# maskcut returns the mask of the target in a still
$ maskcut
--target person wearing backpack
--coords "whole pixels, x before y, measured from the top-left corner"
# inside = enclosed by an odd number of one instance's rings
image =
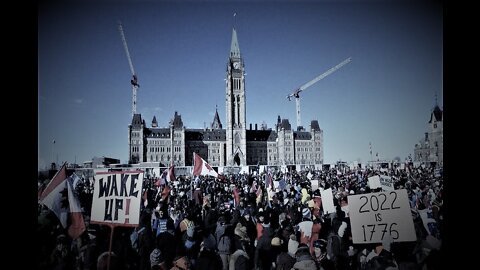
[[[219,237],[217,246],[218,254],[219,254],[222,261],[222,269],[224,270],[228,270],[229,266],[229,262],[231,253],[232,243],[228,230],[225,230],[225,233]]]

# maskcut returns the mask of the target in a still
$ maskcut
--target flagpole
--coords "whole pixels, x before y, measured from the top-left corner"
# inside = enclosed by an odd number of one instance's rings
[[[110,268],[110,264],[112,248],[113,237],[114,229],[115,228],[114,224],[110,224],[109,227],[111,228],[110,241],[109,246],[109,250],[107,264],[107,270],[111,269]]]

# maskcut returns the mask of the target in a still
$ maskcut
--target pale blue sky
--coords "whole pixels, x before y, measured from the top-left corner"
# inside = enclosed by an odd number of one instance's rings
[[[365,162],[370,159],[369,142],[381,158],[404,158],[413,152],[414,146],[423,136],[437,93],[439,106],[443,107],[443,9],[438,2],[384,1],[292,1],[275,2],[213,1],[177,3],[160,1],[107,1],[80,4],[76,2],[39,4],[38,23],[38,163],[40,169],[54,160],[80,163],[96,156],[109,156],[128,162],[128,125],[131,120],[131,74],[117,27],[117,20],[122,21],[133,62],[140,84],[136,107],[149,126],[154,114],[160,126],[166,126],[177,110],[187,128],[200,128],[211,123],[217,105],[222,122],[225,126],[225,76],[233,24],[233,12],[237,13],[235,24],[241,52],[245,62],[246,76],[247,125],[265,122],[273,129],[278,115],[289,120],[296,127],[295,103],[284,98],[293,90],[349,57],[351,62],[303,92],[301,98],[302,122],[305,127],[316,118],[324,132],[324,155],[326,163],[358,160]]]

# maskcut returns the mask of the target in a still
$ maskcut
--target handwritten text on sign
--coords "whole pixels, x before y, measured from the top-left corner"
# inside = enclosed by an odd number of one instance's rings
[[[143,183],[143,172],[123,172],[120,173],[97,174],[94,178],[95,179],[94,192],[91,215],[91,221],[94,223],[120,224],[129,226],[138,225],[139,221],[142,185]]]
[[[407,190],[398,190],[383,192],[356,195],[348,196],[353,243],[378,243],[391,238],[394,242],[409,241],[415,241],[416,237],[413,220],[408,201]]]

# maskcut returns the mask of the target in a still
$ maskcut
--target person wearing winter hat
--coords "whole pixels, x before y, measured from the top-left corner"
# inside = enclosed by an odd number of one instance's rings
[[[261,210],[262,210],[261,207],[258,214],[258,215],[256,227],[257,234],[256,237],[257,242],[259,240],[263,233],[263,224],[265,220],[265,216],[263,211],[260,211]]]
[[[271,244],[273,246],[281,246],[283,244],[283,240],[278,237],[274,237],[273,239],[272,237]]]
[[[298,248],[299,242],[297,240],[295,235],[293,234],[291,234],[288,243],[288,254],[292,257],[294,258]]]
[[[296,262],[293,267],[293,269],[295,269],[316,270],[317,268],[316,264],[311,255],[309,249],[308,245],[304,244],[300,244],[295,255],[296,257]]]
[[[304,220],[306,219],[310,220],[311,218],[311,212],[309,208],[303,208],[302,211],[302,216]]]
[[[295,239],[295,235],[292,234],[289,239],[288,242],[288,252],[283,251],[278,254],[275,264],[276,264],[276,269],[279,270],[291,270],[296,261],[295,256],[296,251],[298,246],[298,242]]]
[[[249,239],[247,233],[247,228],[240,223],[237,223],[236,227],[234,231],[234,234],[239,237],[239,240],[244,241],[249,241]]]
[[[151,252],[150,257],[150,261],[151,269],[159,269],[163,270],[167,269],[165,263],[163,256],[162,257],[160,249],[156,248]]]
[[[275,269],[277,268],[276,263],[277,258],[279,254],[280,254],[282,250],[283,240],[277,236],[271,239],[271,247],[268,253],[269,258],[270,256],[271,264],[271,269]]]

